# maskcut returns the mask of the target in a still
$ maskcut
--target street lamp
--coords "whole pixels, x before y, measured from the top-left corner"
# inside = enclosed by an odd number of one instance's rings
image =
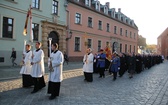
[[[68,35],[70,36],[66,38],[66,42],[67,41],[72,38],[72,31],[69,31]]]

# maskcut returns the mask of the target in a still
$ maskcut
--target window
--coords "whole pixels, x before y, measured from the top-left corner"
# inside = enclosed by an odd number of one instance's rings
[[[100,10],[100,5],[98,1],[96,4],[96,10],[100,11],[98,10]]]
[[[90,0],[85,0],[85,4],[86,6],[90,6]]]
[[[114,26],[114,34],[117,34],[117,26]]]
[[[108,22],[107,25],[107,32],[110,32],[110,26]]]
[[[134,47],[134,54],[135,52],[135,45]]]
[[[130,54],[132,51],[131,52],[132,49],[131,48],[132,46],[130,44]]]
[[[132,38],[132,32],[130,32],[130,38]]]
[[[88,39],[88,48],[92,48],[92,40],[90,39]]]
[[[38,41],[39,31],[39,24],[33,23],[32,24],[33,36],[33,40],[36,41]]]
[[[3,32],[2,37],[5,38],[13,38],[13,19],[12,18],[4,17],[3,18]]]
[[[128,34],[127,29],[125,32],[125,35],[127,38]]]
[[[92,18],[90,17],[88,17],[88,27],[92,27]]]
[[[98,44],[98,51],[100,51],[101,47],[101,41],[99,39]]]
[[[81,24],[81,14],[77,13],[76,12],[75,21],[76,24]]]
[[[122,52],[122,44],[120,44],[120,52]]]
[[[134,32],[134,39],[136,39],[136,34]]]
[[[58,1],[54,0],[53,0],[52,11],[53,14],[58,15]]]
[[[125,44],[125,53],[127,53],[127,44]]]
[[[121,17],[121,21],[123,21],[123,17]]]
[[[102,30],[102,21],[99,20],[98,27],[99,25],[98,29],[101,30]]]
[[[107,14],[108,14],[108,9],[105,5],[104,9],[104,13]]]
[[[120,35],[122,35],[122,28],[120,28]]]
[[[75,51],[80,51],[80,38],[79,37],[75,37]]]
[[[32,0],[32,7],[38,9],[39,9],[40,5],[40,0]]]

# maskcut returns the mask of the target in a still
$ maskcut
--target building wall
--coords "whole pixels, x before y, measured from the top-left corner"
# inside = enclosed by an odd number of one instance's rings
[[[14,47],[17,53],[17,57],[16,62],[19,64],[22,58],[23,46],[24,40],[27,40],[28,43],[31,43],[29,42],[30,36],[30,23],[28,23],[28,31],[27,36],[23,36],[23,31],[25,23],[27,13],[29,6],[32,2],[32,0],[14,0],[14,2],[9,0],[1,0],[0,3],[0,57],[3,58],[4,58],[5,62],[0,62],[0,66],[3,65],[9,65],[13,64],[10,61],[10,57],[13,46]],[[35,23],[39,24],[39,37],[38,35],[39,40],[37,40],[41,42],[45,45],[46,45],[47,41],[43,40],[42,34],[43,35],[42,25],[43,25],[42,21],[45,21],[49,23],[54,23],[53,27],[62,27],[64,32],[60,32],[59,30],[55,29],[55,31],[59,31],[61,36],[62,35],[64,36],[63,38],[60,46],[62,46],[61,50],[65,49],[65,43],[67,42],[63,41],[64,39],[65,41],[66,25],[66,11],[64,6],[65,0],[57,0],[58,2],[58,15],[53,15],[52,12],[52,0],[40,0],[40,9],[32,9],[32,22]],[[3,25],[3,17],[7,17],[12,18],[14,19],[13,34],[13,38],[4,38],[2,37]],[[45,54],[45,55],[47,59],[48,50]],[[41,46],[43,47],[41,48],[45,47],[47,46]],[[50,32],[46,33],[49,34]],[[35,40],[34,43],[35,45]],[[63,44],[64,42],[64,46]]]
[[[66,19],[70,19],[70,25],[69,27],[72,32],[72,38],[67,42],[68,44],[68,54],[69,56],[72,60],[76,58],[82,58],[85,53],[86,48],[87,48],[84,43],[85,42],[85,37],[87,37],[86,39],[92,39],[92,45],[93,53],[97,53],[98,49],[98,40],[101,40],[102,42],[102,48],[104,49],[106,45],[106,42],[110,42],[111,47],[114,42],[118,42],[118,44],[122,43],[122,52],[125,52],[125,45],[126,43],[128,47],[127,50],[128,53],[131,44],[132,53],[135,45],[135,53],[137,53],[137,45],[138,29],[135,29],[135,28],[118,21],[115,20],[106,16],[95,12],[81,6],[77,5],[73,3],[69,3],[67,9],[69,10],[70,18],[68,18]],[[75,37],[79,37],[81,38],[80,47],[81,48],[79,52],[74,51],[75,43]],[[76,13],[80,13],[81,15],[81,24],[76,24],[75,21],[75,15]],[[88,27],[88,17],[92,17],[93,22],[93,26],[92,28]],[[102,22],[103,27],[102,30],[99,30],[98,27],[98,21],[101,20]],[[110,25],[110,30],[111,31],[107,32],[106,26],[108,22]],[[114,34],[114,26],[117,26],[117,34]],[[125,36],[125,30],[128,30],[128,37]],[[122,28],[122,35],[120,35],[120,28]],[[130,30],[132,33],[132,38],[130,38]],[[136,38],[134,40],[134,33],[136,34]],[[119,52],[120,47],[116,50]]]
[[[168,28],[166,28],[158,38],[157,41],[158,41],[157,44],[158,44],[157,47],[158,45],[157,53],[163,55],[165,56],[163,57],[167,57],[168,55]]]

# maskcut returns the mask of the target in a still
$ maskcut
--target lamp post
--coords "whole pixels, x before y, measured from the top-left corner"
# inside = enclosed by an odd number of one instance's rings
[[[72,31],[69,31],[68,36],[70,36],[66,38],[66,42],[67,41],[72,38]]]

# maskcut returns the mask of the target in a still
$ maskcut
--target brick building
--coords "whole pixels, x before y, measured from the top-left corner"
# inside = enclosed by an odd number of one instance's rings
[[[168,29],[167,27],[157,39],[157,53],[163,55],[165,56],[163,57],[167,57],[168,55]]]

